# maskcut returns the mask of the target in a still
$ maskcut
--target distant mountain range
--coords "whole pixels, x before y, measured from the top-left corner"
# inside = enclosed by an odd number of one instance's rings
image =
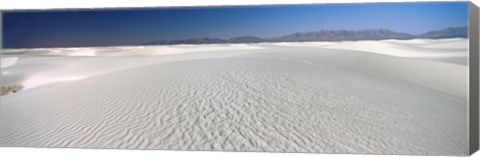
[[[468,35],[468,30],[467,26],[463,27],[452,27],[444,29],[438,30],[430,31],[426,33],[416,36],[416,38],[428,38],[432,39],[447,38],[461,37],[466,38]]]
[[[227,39],[203,37],[201,38],[184,39],[180,40],[170,40],[154,41],[141,44],[144,45],[166,45],[189,44],[210,44],[233,43],[249,43],[272,42],[294,42],[317,41],[345,41],[368,40],[400,39],[426,39],[453,38],[464,38],[468,37],[468,30],[467,25],[463,27],[451,27],[439,30],[430,31],[419,35],[411,35],[411,34],[395,32],[387,29],[371,29],[352,31],[354,30],[323,30],[301,33],[296,33],[274,38],[261,38],[253,36],[245,36],[235,37]]]

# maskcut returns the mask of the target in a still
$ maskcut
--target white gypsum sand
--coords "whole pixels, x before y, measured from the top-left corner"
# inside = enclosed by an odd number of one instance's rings
[[[24,85],[22,91],[1,96],[0,115],[0,146],[109,148],[243,151],[344,153],[442,155],[468,155],[467,118],[467,89],[468,69],[466,62],[468,56],[467,39],[418,40],[402,40],[339,42],[271,43],[227,45],[187,45],[134,47],[55,49],[5,50],[1,59],[18,57],[14,63],[2,68],[2,85]]]

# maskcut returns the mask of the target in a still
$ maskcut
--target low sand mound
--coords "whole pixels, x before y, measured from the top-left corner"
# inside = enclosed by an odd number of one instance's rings
[[[29,49],[9,49],[3,50],[0,54],[9,55],[31,55],[54,56],[84,57],[90,57],[97,56],[101,57],[110,56],[156,56],[160,55],[183,54],[189,53],[208,52],[220,51],[241,50],[256,50],[264,48],[253,44],[205,44],[201,46],[195,45],[171,45],[149,46],[134,46],[112,47],[92,47],[70,48],[57,48],[51,49],[47,48]]]
[[[354,41],[332,42],[310,42],[288,43],[263,43],[259,45],[294,47],[307,48],[325,48],[345,50],[363,51],[365,52],[405,58],[417,58],[428,59],[460,57],[468,57],[468,39],[462,38],[455,38],[453,39],[440,39],[436,40],[428,39],[400,40],[371,41]]]
[[[359,41],[357,42],[344,42],[340,44],[337,44],[325,46],[325,48],[331,48],[347,50],[359,50],[374,53],[393,56],[397,57],[412,58],[438,58],[445,57],[443,58],[452,57],[463,57],[468,56],[468,51],[467,46],[469,45],[464,45],[464,48],[460,49],[444,48],[429,47],[417,46],[419,45],[403,44],[383,42],[380,43],[376,41]]]
[[[18,57],[1,57],[0,60],[0,68],[6,68],[11,66],[15,64],[18,59]]]
[[[141,57],[131,56],[109,57],[81,57],[49,56],[49,55],[40,57],[30,56],[22,56],[22,61],[16,64],[16,66],[2,69],[2,72],[6,72],[8,73],[2,76],[2,84],[20,84],[24,86],[25,90],[51,84],[74,81],[107,73],[154,64],[187,60],[194,59],[227,57],[241,54],[238,50],[223,54],[219,53],[213,53],[209,52],[189,54],[177,54],[173,56],[165,57],[161,55],[159,56]]]

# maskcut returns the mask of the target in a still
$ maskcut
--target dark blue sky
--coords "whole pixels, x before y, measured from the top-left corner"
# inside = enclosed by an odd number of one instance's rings
[[[437,29],[442,29],[447,27],[466,26],[468,21],[468,2],[426,2],[421,3],[384,3],[297,5],[217,7],[156,8],[152,9],[120,9],[116,10],[36,11],[25,12],[17,11],[3,13],[3,48],[59,47],[74,46],[108,46],[137,44],[157,40],[166,40],[205,37],[227,38],[237,36],[251,35],[266,38],[286,35],[291,33],[313,31],[324,29],[345,29],[354,30],[376,28],[384,28],[403,33],[418,34]]]

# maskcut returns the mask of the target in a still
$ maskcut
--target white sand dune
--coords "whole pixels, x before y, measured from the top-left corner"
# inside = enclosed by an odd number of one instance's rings
[[[385,40],[381,42],[375,41],[354,41],[332,42],[316,42],[294,43],[268,43],[265,45],[295,46],[293,47],[328,48],[346,50],[353,50],[386,55],[398,57],[409,58],[438,58],[461,57],[468,57],[468,40],[461,38],[454,38],[452,39],[440,39],[436,40],[430,39],[397,40]]]
[[[6,68],[15,64],[18,59],[18,57],[3,57],[1,58],[0,59],[0,68]]]
[[[50,49],[46,48],[32,49],[10,49],[4,50],[3,54],[20,54],[50,56],[110,56],[153,56],[175,54],[190,53],[223,51],[236,50],[255,50],[262,49],[262,47],[257,46],[249,44],[210,44],[201,46],[195,45],[182,45],[160,46],[134,46],[112,47],[95,47],[73,48],[60,48]]]
[[[45,77],[43,82],[17,93],[2,96],[0,108],[0,146],[106,148],[200,150],[294,152],[440,155],[468,155],[467,116],[467,66],[430,58],[466,56],[468,52],[451,49],[439,51],[425,51],[429,47],[417,45],[462,43],[457,39],[449,41],[368,41],[370,47],[381,47],[377,50],[364,47],[351,48],[361,42],[317,43],[296,43],[292,44],[266,43],[247,45],[207,45],[200,51],[193,51],[195,46],[165,46],[118,48],[95,50],[95,56],[33,56],[24,51],[15,65],[2,69],[10,72],[2,76],[2,83],[27,84],[29,80],[42,81],[37,77]],[[177,49],[179,53],[162,52]],[[102,55],[101,51],[116,55]],[[10,52],[7,56],[16,56]],[[396,49],[402,44],[401,50]]]
[[[146,65],[159,63],[193,59],[223,57],[235,55],[231,53],[212,53],[232,48],[236,51],[243,50],[252,50],[261,48],[247,45],[210,45],[200,48],[197,53],[194,47],[189,45],[177,45],[173,46],[131,47],[107,48],[63,48],[50,50],[51,52],[46,49],[22,50],[10,50],[5,53],[34,54],[38,56],[24,55],[21,56],[22,59],[16,67],[1,69],[9,74],[2,77],[2,84],[23,84],[26,89],[58,82],[73,81],[97,75]],[[205,53],[198,54],[200,51]],[[195,52],[193,55],[189,53]],[[65,54],[62,56],[58,55]],[[175,56],[170,55],[175,54]]]

